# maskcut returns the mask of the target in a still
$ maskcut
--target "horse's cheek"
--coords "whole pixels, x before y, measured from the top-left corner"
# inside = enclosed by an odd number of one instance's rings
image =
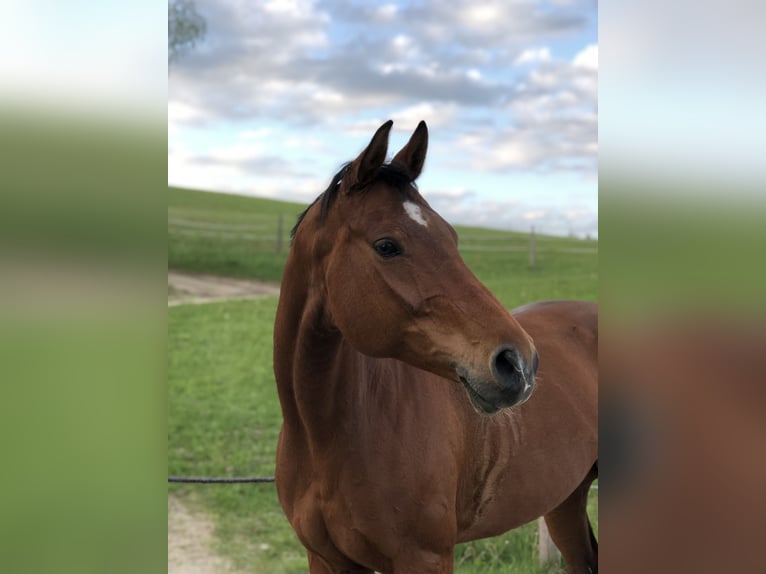
[[[392,330],[385,323],[391,316],[391,310],[380,304],[380,296],[376,292],[377,286],[368,273],[362,268],[354,270],[346,268],[340,263],[331,267],[327,279],[329,305],[334,325],[358,352],[371,356],[386,357],[391,347],[390,334]]]

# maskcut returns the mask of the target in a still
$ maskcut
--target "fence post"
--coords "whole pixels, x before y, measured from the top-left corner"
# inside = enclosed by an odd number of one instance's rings
[[[276,241],[276,252],[277,254],[281,253],[282,248],[283,230],[283,215],[281,212],[278,216],[277,224]]]
[[[535,229],[533,225],[531,229],[530,240],[530,267],[535,268],[536,266],[536,242]]]
[[[538,556],[539,564],[542,566],[552,561],[558,560],[560,556],[560,552],[551,539],[547,526],[543,517],[539,517],[538,520]]]

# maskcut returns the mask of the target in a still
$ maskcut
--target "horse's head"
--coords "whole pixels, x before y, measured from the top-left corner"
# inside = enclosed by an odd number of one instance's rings
[[[473,406],[486,414],[525,401],[532,392],[538,357],[531,338],[493,295],[478,281],[459,256],[456,231],[423,200],[413,183],[421,172],[426,155],[428,136],[425,122],[421,122],[407,144],[389,164],[385,164],[391,120],[379,128],[367,148],[338,174],[329,188],[307,212],[295,233],[295,248],[309,254],[318,266],[310,279],[323,294],[327,320],[360,352],[373,357],[392,357],[463,384]]]

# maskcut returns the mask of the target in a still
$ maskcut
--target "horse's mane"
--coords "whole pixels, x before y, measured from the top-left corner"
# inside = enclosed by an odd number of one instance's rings
[[[363,191],[374,183],[382,182],[401,191],[408,198],[413,189],[417,189],[416,185],[404,167],[397,164],[388,163],[380,167],[373,179],[360,186],[356,184],[351,188],[350,192]],[[291,240],[294,238],[301,223],[310,209],[321,199],[320,216],[320,221],[324,222],[331,207],[339,191],[341,182],[350,169],[352,162],[346,162],[333,177],[327,189],[318,196],[299,216],[295,225],[291,231]]]

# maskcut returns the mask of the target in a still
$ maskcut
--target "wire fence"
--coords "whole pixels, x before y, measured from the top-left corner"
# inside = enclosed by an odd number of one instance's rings
[[[169,233],[189,237],[217,238],[228,240],[242,240],[257,243],[261,249],[270,246],[276,253],[280,253],[285,246],[289,244],[287,236],[289,232],[285,224],[285,215],[264,215],[245,223],[225,223],[176,217],[169,217],[168,222]],[[516,253],[530,252],[530,262],[534,267],[537,253],[558,253],[576,255],[598,255],[598,247],[590,245],[579,247],[557,245],[553,246],[539,245],[535,232],[532,228],[528,236],[517,234],[485,234],[467,233],[460,236],[459,251],[500,252]]]
[[[275,477],[196,477],[174,476],[168,476],[168,483],[204,484],[229,484],[252,483],[275,483]]]

